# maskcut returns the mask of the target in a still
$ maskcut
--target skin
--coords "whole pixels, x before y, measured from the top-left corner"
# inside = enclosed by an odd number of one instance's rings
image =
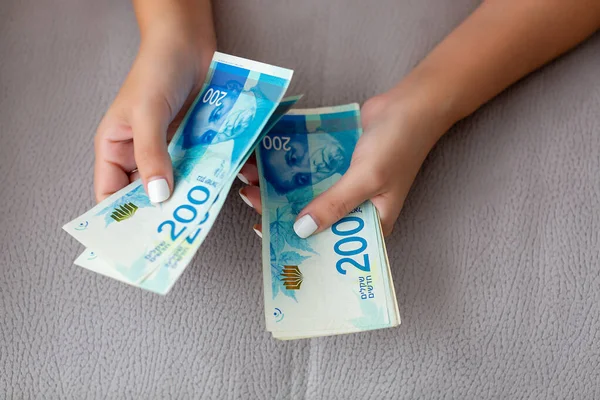
[[[167,142],[175,131],[186,111],[200,90],[216,47],[216,41],[213,24],[210,0],[133,0],[134,7],[140,31],[141,43],[137,56],[125,81],[115,99],[99,125],[95,139],[95,174],[94,185],[96,198],[99,202],[133,181],[141,177],[146,188],[149,181],[160,178],[165,178],[173,192],[173,175],[171,162],[167,149]]]
[[[600,1],[591,0],[486,0],[405,77],[388,91],[366,101],[361,110],[364,132],[355,149],[350,168],[337,184],[310,203],[298,216],[310,215],[318,225],[318,232],[326,229],[364,201],[370,199],[379,211],[385,235],[391,233],[407,194],[424,160],[434,145],[453,124],[466,117],[515,82],[582,42],[600,28]],[[168,132],[172,132],[203,81],[215,47],[215,41],[209,1],[157,0],[151,2],[139,0],[134,2],[142,39],[139,54],[123,86],[99,127],[96,142],[95,190],[98,202],[139,176],[127,173],[137,167],[145,184],[155,177],[166,177],[172,189],[172,171],[166,147]],[[251,160],[242,168],[242,177],[249,185],[240,191],[258,212],[262,212],[255,161]]]

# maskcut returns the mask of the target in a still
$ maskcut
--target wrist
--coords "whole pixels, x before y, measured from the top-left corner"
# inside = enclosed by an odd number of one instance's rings
[[[424,72],[415,70],[389,91],[378,97],[383,98],[389,114],[395,115],[397,125],[402,127],[401,131],[405,147],[410,148],[416,157],[424,159],[437,142],[458,120],[454,98],[448,93],[444,91],[436,81],[436,77]]]
[[[134,0],[134,4],[140,33],[140,51],[147,50],[172,48],[184,57],[191,57],[193,61],[197,63],[200,70],[207,71],[216,48],[216,37],[212,17],[212,12],[209,0],[159,0],[150,3]]]
[[[407,113],[418,119],[429,127],[432,140],[436,141],[457,122],[463,117],[460,107],[460,94],[451,83],[445,81],[442,73],[425,67],[418,67],[389,92]]]
[[[179,59],[178,62],[187,64],[192,63],[201,77],[207,72],[216,48],[216,41],[212,29],[203,29],[199,27],[192,28],[183,26],[174,21],[161,21],[151,26],[147,26],[141,35],[139,52],[142,53],[146,52],[162,54],[177,54]]]

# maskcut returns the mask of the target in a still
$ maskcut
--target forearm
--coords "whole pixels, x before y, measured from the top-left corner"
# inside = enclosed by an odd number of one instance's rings
[[[457,121],[468,115],[516,81],[580,43],[600,28],[600,2],[596,0],[487,0],[478,9],[435,48],[393,91],[413,94],[415,107],[429,108],[429,113],[434,112],[443,123],[439,135]]]
[[[210,0],[133,0],[135,12],[139,27],[142,44],[147,41],[164,38],[171,41],[178,40],[202,52],[210,53],[210,58],[216,47],[216,41]]]

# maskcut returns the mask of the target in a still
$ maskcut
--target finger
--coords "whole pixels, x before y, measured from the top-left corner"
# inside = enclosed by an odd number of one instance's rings
[[[169,110],[166,104],[159,101],[146,102],[143,106],[136,110],[132,116],[132,127],[133,131],[135,160],[141,177],[151,202],[156,203],[163,202],[169,198],[173,188],[173,176],[171,159],[167,151],[166,131],[169,124]]]
[[[258,170],[256,164],[256,160],[249,159],[239,172],[238,177],[241,181],[247,185],[252,185],[257,186],[259,183],[259,179]]]
[[[294,230],[299,237],[304,238],[328,228],[333,224],[348,214],[355,208],[371,197],[375,194],[376,187],[373,183],[373,179],[358,168],[351,167],[341,179],[329,189],[313,200],[299,215],[294,225]]]
[[[260,189],[255,186],[247,186],[239,189],[239,194],[242,199],[246,204],[255,209],[258,213],[262,215],[262,206],[260,193]]]
[[[136,169],[135,171],[129,174],[129,179],[130,183],[131,183],[139,179],[140,179],[140,174],[138,170]]]
[[[127,132],[122,132],[128,128],[113,125],[109,122],[101,125],[95,139],[94,191],[97,202],[100,202],[114,193],[131,183],[127,173],[135,168],[135,162],[133,154],[133,141],[121,138],[127,137]]]
[[[255,224],[253,227],[254,232],[262,239],[263,235],[262,234],[262,225],[260,224]]]
[[[94,182],[94,190],[97,203],[101,202],[105,199],[129,184],[130,182],[127,174],[119,165],[103,160],[97,160],[95,164],[94,173],[95,177]]]

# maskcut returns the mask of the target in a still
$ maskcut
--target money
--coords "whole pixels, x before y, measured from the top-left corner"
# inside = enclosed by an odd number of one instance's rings
[[[77,260],[77,264],[97,272],[105,271],[104,275],[163,294],[167,292],[189,262],[209,231],[237,174],[254,149],[257,143],[277,120],[299,100],[299,96],[281,101],[292,77],[292,70],[281,68],[215,52],[204,87],[182,122],[168,148],[173,163],[175,186],[171,199],[161,204],[151,204],[140,180],[129,185],[63,227],[69,233],[88,248]],[[153,277],[162,282],[150,285]]]
[[[300,239],[293,230],[294,218],[307,204],[334,184],[348,168],[353,151],[362,132],[358,104],[302,110],[291,110],[301,96],[282,99],[292,77],[293,71],[215,52],[206,82],[168,147],[173,164],[175,187],[170,199],[160,204],[151,204],[140,180],[134,182],[62,227],[88,248],[75,260],[75,264],[93,272],[162,295],[168,293],[191,261],[215,222],[237,174],[250,155],[256,152],[263,208],[263,244],[262,249],[266,326],[275,338],[285,340],[354,332],[398,326],[400,319],[390,268],[377,210],[369,201],[362,204],[327,230],[307,239]]]
[[[75,260],[75,264],[91,271],[158,294],[166,295],[174,285],[194,256],[212,227],[225,201],[234,179],[230,179],[222,190],[215,202],[207,213],[206,220],[202,223],[199,237],[191,243],[187,241],[177,246],[174,252],[177,258],[170,259],[169,259],[147,277],[139,282],[129,280],[127,276],[121,272],[121,268],[100,256],[92,249],[87,249]],[[294,96],[282,100],[267,124],[261,137],[273,126],[275,122],[301,98],[301,96]],[[250,152],[241,163],[245,163],[249,157]],[[173,259],[178,260],[173,263]]]
[[[263,139],[256,150],[263,210],[262,223],[263,240],[262,249],[266,326],[275,338],[284,340],[355,332],[397,326],[400,318],[390,268],[378,214],[371,202],[367,201],[336,223],[329,229],[306,239],[300,239],[293,230],[293,223],[297,215],[310,201],[333,185],[348,168],[355,145],[362,132],[358,104],[344,106],[290,111],[280,119]]]
[[[93,249],[87,249],[75,260],[75,264],[93,272],[95,272],[110,278],[162,295],[166,295],[176,282],[195,255],[203,240],[196,240],[189,246],[183,244],[178,246],[178,250],[174,253],[179,254],[179,259],[177,263],[171,263],[169,260],[160,267],[155,270],[147,277],[140,282],[135,282],[131,281],[112,263],[102,258]],[[208,214],[209,215],[202,227],[204,236],[209,232],[216,218],[226,199],[226,195],[220,195],[216,200]],[[228,182],[228,186],[221,193],[225,193],[229,192],[232,182]]]

